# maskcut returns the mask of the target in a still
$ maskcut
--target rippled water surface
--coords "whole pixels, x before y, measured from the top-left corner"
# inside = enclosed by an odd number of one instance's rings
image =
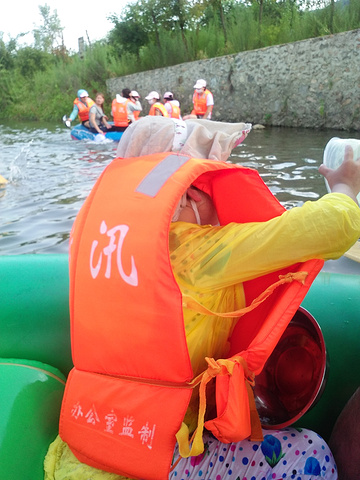
[[[20,124],[0,124],[0,173],[10,182],[4,187],[0,186],[0,254],[49,253],[66,253],[68,249],[68,239],[72,224],[83,202],[100,174],[116,155],[116,144],[112,142],[99,144],[93,142],[75,141],[70,138],[69,130],[60,125]],[[230,158],[233,162],[257,169],[268,186],[281,203],[287,208],[299,205],[307,200],[314,200],[326,193],[324,181],[317,171],[322,159],[323,150],[328,140],[334,136],[360,138],[360,134],[330,130],[324,131],[270,128],[263,130],[253,130],[243,144],[236,148]]]

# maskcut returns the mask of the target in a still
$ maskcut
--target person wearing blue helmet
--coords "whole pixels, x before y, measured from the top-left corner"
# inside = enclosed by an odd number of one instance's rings
[[[77,97],[75,98],[74,103],[73,109],[69,117],[65,119],[65,124],[69,127],[71,126],[71,122],[78,116],[82,124],[83,125],[88,128],[90,127],[89,122],[89,111],[91,107],[95,103],[89,96],[88,92],[84,89],[80,89],[77,93]]]

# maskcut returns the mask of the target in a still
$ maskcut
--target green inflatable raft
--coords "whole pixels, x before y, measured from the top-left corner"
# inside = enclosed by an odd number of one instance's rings
[[[59,415],[66,377],[72,366],[70,342],[68,295],[69,286],[68,275],[68,257],[64,254],[51,255],[0,256],[0,287],[1,311],[0,318],[0,464],[1,478],[8,480],[43,480],[43,462],[48,446],[57,436]],[[360,336],[360,275],[321,272],[310,289],[302,305],[318,322],[323,333],[328,353],[329,365],[326,386],[319,400],[296,424],[310,428],[328,439],[337,417],[344,405],[360,384],[360,349],[358,343]]]

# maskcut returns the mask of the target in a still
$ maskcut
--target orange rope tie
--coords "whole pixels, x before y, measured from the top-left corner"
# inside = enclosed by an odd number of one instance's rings
[[[204,357],[208,365],[208,369],[198,376],[188,384],[193,387],[200,383],[199,392],[199,411],[197,428],[189,440],[188,435],[186,445],[184,438],[188,429],[184,422],[177,435],[180,456],[184,458],[191,456],[196,456],[202,453],[204,449],[203,437],[204,421],[206,409],[206,385],[214,378],[219,375],[232,375],[234,370],[235,364],[241,364],[244,370],[247,390],[249,399],[251,422],[251,440],[258,440],[262,439],[262,432],[259,418],[257,412],[253,392],[251,387],[255,385],[255,374],[250,371],[244,358],[239,355],[230,359],[223,359],[215,360],[214,358]],[[180,459],[178,459],[170,469],[174,469]]]
[[[308,274],[306,271],[301,271],[297,272],[290,272],[284,275],[279,275],[279,280],[268,287],[256,298],[253,300],[249,306],[232,312],[215,312],[207,308],[195,299],[189,295],[183,295],[183,307],[188,308],[206,315],[217,316],[226,318],[229,317],[240,317],[253,310],[270,296],[276,288],[284,284],[296,281],[304,285]]]

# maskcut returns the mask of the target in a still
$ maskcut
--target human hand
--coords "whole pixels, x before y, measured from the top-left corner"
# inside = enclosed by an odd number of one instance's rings
[[[183,116],[183,120],[193,119],[197,119],[197,116],[193,114],[187,114]]]
[[[332,169],[322,164],[319,168],[319,173],[323,175],[328,182],[331,192],[343,193],[347,195],[357,202],[357,198],[356,198],[360,191],[360,158],[354,160],[354,153],[352,148],[350,145],[346,145],[345,149],[344,160],[337,169]]]

